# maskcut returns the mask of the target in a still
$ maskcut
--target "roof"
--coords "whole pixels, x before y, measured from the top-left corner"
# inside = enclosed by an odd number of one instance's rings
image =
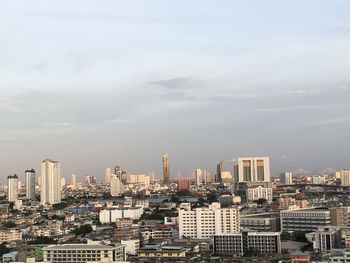
[[[113,250],[124,245],[115,246],[105,245],[99,244],[101,245],[91,244],[64,244],[60,245],[51,245],[47,247],[46,247],[42,249],[46,251],[51,250]]]

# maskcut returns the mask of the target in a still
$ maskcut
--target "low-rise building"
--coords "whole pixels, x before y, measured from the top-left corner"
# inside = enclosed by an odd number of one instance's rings
[[[0,243],[6,242],[10,242],[20,240],[22,240],[22,232],[20,230],[16,229],[4,229],[0,230]]]

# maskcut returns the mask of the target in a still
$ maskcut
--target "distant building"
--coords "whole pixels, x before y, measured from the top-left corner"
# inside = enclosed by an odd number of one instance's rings
[[[125,193],[125,187],[120,178],[119,178],[115,175],[111,175],[111,181],[110,186],[111,184],[110,192],[111,196],[116,197],[120,196]]]
[[[202,183],[202,170],[200,169],[195,169],[194,173],[195,177],[195,185],[198,186]]]
[[[292,185],[293,183],[293,174],[290,172],[285,172],[280,175],[280,180],[281,184],[286,185]]]
[[[242,202],[251,202],[256,201],[260,199],[264,199],[268,201],[266,202],[272,203],[273,192],[272,187],[272,183],[270,182],[242,182],[238,183],[238,195],[242,197]]]
[[[113,246],[100,243],[92,242],[94,243],[82,244],[73,244],[51,245],[43,248],[43,253],[44,261],[52,263],[59,263],[66,262],[64,263],[90,262],[94,261],[101,262],[122,262],[126,261],[125,245],[119,245]]]
[[[281,253],[281,241],[280,232],[255,232],[247,230],[243,230],[242,232],[238,233],[222,234],[218,234],[214,235],[213,244],[214,255],[230,255],[243,256],[248,250],[252,250],[264,255],[272,254]]]
[[[190,179],[184,178],[186,179],[178,179],[177,182],[177,189],[178,191],[185,190],[190,190]]]
[[[7,177],[8,183],[8,201],[11,202],[15,202],[18,198],[18,177],[15,173],[14,175],[10,175]]]
[[[58,161],[54,161],[50,159],[47,159],[42,162],[41,167],[41,181],[40,185],[41,189],[41,194],[40,199],[41,204],[57,204],[61,202],[61,187],[60,183],[61,175],[61,166]]]
[[[235,208],[221,208],[219,203],[213,203],[207,208],[197,208],[193,210],[188,209],[189,207],[182,209],[180,205],[178,220],[179,230],[179,237],[182,238],[184,237],[200,239],[207,238],[212,238],[213,234],[228,233],[234,233],[240,231],[239,209]]]
[[[348,226],[350,222],[350,207],[331,207],[333,208],[329,208],[329,209],[331,216],[331,225],[334,226]]]
[[[326,179],[324,175],[316,175],[312,177],[313,183],[314,184],[322,184],[322,185],[326,183]]]
[[[235,166],[235,180],[237,183],[242,182],[271,182],[270,167],[269,158],[267,157],[251,157],[249,158],[238,158],[238,162]]]
[[[111,168],[106,168],[104,171],[104,183],[105,185],[109,185],[111,182]]]
[[[72,174],[71,179],[71,184],[74,188],[77,184],[76,175],[74,174]]]
[[[344,186],[350,186],[350,169],[348,170],[341,170],[340,173],[340,177],[341,185]]]
[[[96,184],[97,181],[95,176],[86,175],[84,179],[85,184],[88,185]]]
[[[164,184],[169,184],[170,182],[170,163],[169,158],[167,153],[165,155],[164,154],[162,159],[163,167],[163,180]]]
[[[106,209],[100,211],[99,216],[100,222],[104,224],[105,223],[113,223],[117,221],[117,219],[127,218],[135,220],[136,219],[140,219],[140,218],[144,211],[143,207],[125,207],[127,208],[119,207],[114,207]]]
[[[0,230],[0,243],[9,242],[15,241],[22,240],[22,231],[21,231],[17,229],[2,229],[4,230]]]
[[[217,170],[216,177],[215,181],[219,183],[221,182],[221,173],[223,172],[224,168],[224,163],[222,160],[221,162],[217,164]]]
[[[25,179],[26,195],[26,199],[31,200],[35,200],[35,170],[33,169],[29,170],[26,170],[25,173]]]
[[[332,251],[333,249],[342,248],[340,229],[335,227],[326,227],[324,228],[319,228],[317,231],[309,233],[306,234],[306,239],[307,237],[308,241],[312,243],[313,247],[314,250],[319,252]]]
[[[266,232],[276,232],[280,231],[280,217],[279,213],[261,213],[259,214],[253,214],[241,215],[240,218],[240,225],[242,229],[249,229],[253,231]]]
[[[149,187],[151,180],[150,176],[146,176],[145,174],[129,174],[128,177],[128,183],[132,184],[136,184],[146,188]]]
[[[2,263],[6,263],[19,261],[18,260],[18,253],[17,251],[13,251],[5,254],[3,254],[2,259]]]

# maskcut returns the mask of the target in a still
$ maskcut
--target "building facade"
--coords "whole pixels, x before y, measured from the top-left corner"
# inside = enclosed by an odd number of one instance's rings
[[[33,169],[29,170],[26,170],[25,173],[25,179],[26,195],[26,199],[31,200],[35,200],[35,170]]]
[[[235,166],[235,179],[237,183],[242,182],[271,182],[270,167],[269,158],[267,157],[251,157],[249,158],[238,158],[238,162]]]
[[[170,182],[170,163],[169,158],[167,152],[164,156],[163,154],[162,160],[163,168],[163,180],[164,184],[169,184]]]
[[[61,202],[61,166],[58,161],[54,161],[50,159],[47,159],[42,162],[41,167],[41,174],[40,179],[41,181],[40,186],[41,190],[40,201],[41,204],[51,204],[49,205],[57,204]]]
[[[14,175],[10,175],[7,177],[8,185],[8,200],[9,202],[13,202],[17,201],[18,197],[18,177],[15,173]]]

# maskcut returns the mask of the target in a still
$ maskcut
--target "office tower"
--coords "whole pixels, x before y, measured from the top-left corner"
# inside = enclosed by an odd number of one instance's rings
[[[326,184],[326,179],[325,175],[314,175],[316,176],[312,176],[312,183],[315,184]]]
[[[109,185],[111,182],[111,168],[106,168],[104,171],[104,183],[105,185]]]
[[[125,193],[125,187],[120,178],[117,177],[117,175],[111,175],[111,188],[110,190],[111,196],[115,197],[120,196]]]
[[[195,169],[195,182],[196,186],[199,186],[202,182],[202,170],[200,169]]]
[[[223,161],[221,161],[221,162],[217,164],[217,168],[216,179],[215,181],[217,182],[221,182],[221,173],[223,172],[224,166]]]
[[[10,175],[7,177],[8,181],[8,201],[11,202],[15,202],[18,198],[18,176],[16,174],[12,175],[14,176]]]
[[[130,174],[129,176],[128,174],[127,182],[131,184],[137,184],[143,187],[149,187],[150,183],[150,177],[145,175],[146,174]]]
[[[35,200],[35,170],[33,169],[29,170],[26,170],[25,173],[25,177],[26,195],[26,199],[31,200]]]
[[[190,179],[178,179],[177,182],[177,189],[178,191],[185,190],[190,190]]]
[[[96,184],[97,181],[95,176],[92,176],[86,175],[84,179],[85,184],[87,185]]]
[[[350,186],[350,170],[342,170],[340,171],[340,175],[341,185],[344,186]]]
[[[198,239],[205,239],[212,238],[215,234],[232,233],[236,233],[240,231],[240,222],[239,209],[235,208],[221,208],[219,203],[213,203],[207,208],[197,208],[194,210],[190,210],[190,204],[184,204],[185,206],[180,205],[179,216],[178,215],[179,224],[179,237],[182,238],[184,237]],[[184,209],[180,208],[184,207]]]
[[[165,155],[164,154],[162,159],[163,167],[163,180],[164,184],[169,184],[170,182],[170,164],[167,152]]]
[[[41,167],[41,182],[40,187],[41,185],[41,204],[51,204],[49,205],[57,204],[61,202],[61,167],[60,162],[49,159],[47,159],[42,162]]]
[[[252,157],[248,158],[238,158],[238,162],[235,166],[235,179],[237,183],[242,182],[269,182],[271,181],[270,170],[269,158],[267,157]]]
[[[283,172],[285,173],[281,173],[280,176],[280,180],[281,184],[286,185],[292,185],[293,183],[293,176],[291,172]]]
[[[75,187],[77,183],[76,180],[76,175],[74,174],[72,174],[71,179],[71,185]]]

